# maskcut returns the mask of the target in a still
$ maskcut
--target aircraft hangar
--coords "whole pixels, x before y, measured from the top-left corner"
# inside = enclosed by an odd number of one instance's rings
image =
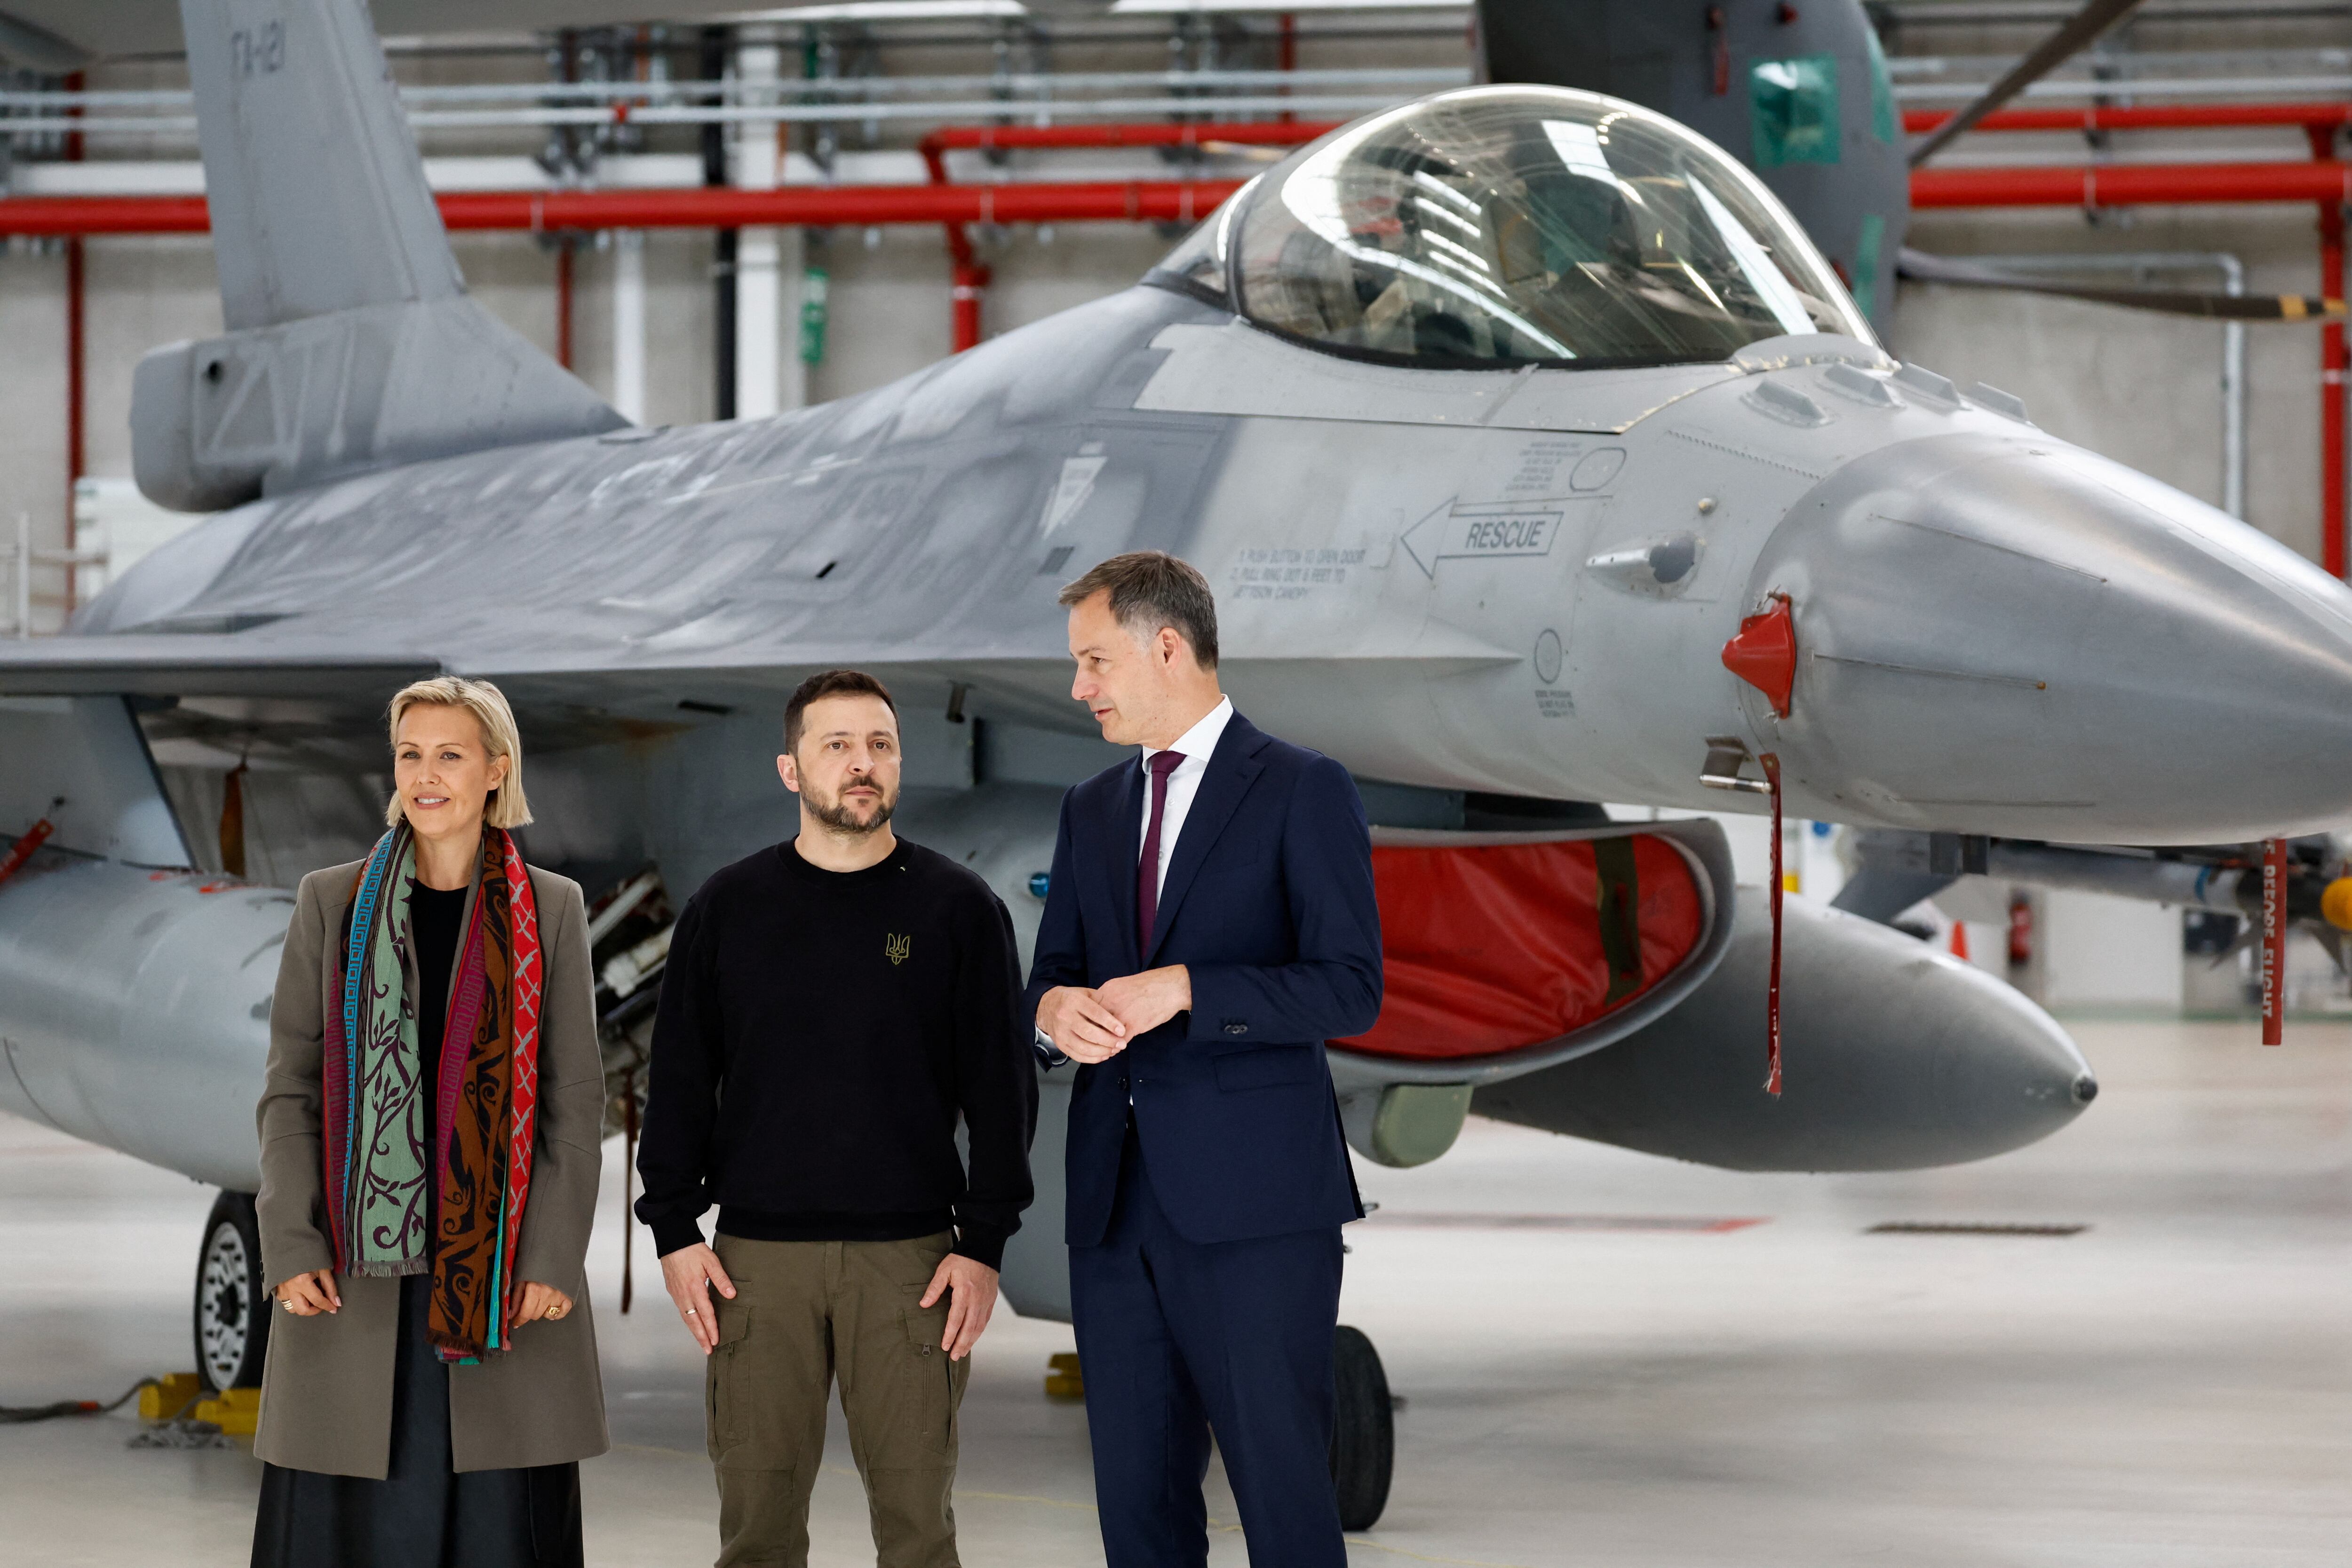
[[[257,1426],[279,1281],[265,1278],[256,1125],[296,886],[384,834],[384,702],[413,678],[486,677],[511,697],[540,816],[514,841],[583,890],[604,1084],[603,1161],[583,1274],[611,1447],[579,1465],[584,1560],[614,1568],[707,1563],[720,1550],[704,1366],[629,1203],[671,933],[706,877],[795,831],[773,761],[786,695],[815,670],[871,667],[898,695],[904,833],[986,880],[1029,962],[1054,889],[1063,791],[1128,758],[1072,700],[1060,585],[1118,550],[1166,549],[1198,565],[1217,599],[1223,687],[1259,727],[1343,763],[1362,802],[1384,966],[1378,1020],[1317,1046],[1366,1217],[1346,1227],[1329,1456],[1348,1562],[1529,1568],[2341,1564],[2352,1552],[2352,610],[2344,244],[2352,179],[2352,3],[2318,0],[867,0],[765,9],[693,0],[0,0],[0,1563],[257,1563]],[[1045,1568],[1107,1561],[1063,1224],[1072,1068],[1040,1068],[1031,1207],[957,1417],[960,1561]],[[810,1563],[871,1560],[862,1465],[835,1404],[808,1522]],[[1210,1460],[1205,1560],[1267,1568],[1220,1457]]]

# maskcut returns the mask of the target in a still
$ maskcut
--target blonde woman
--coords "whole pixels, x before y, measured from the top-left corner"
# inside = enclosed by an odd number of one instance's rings
[[[385,833],[367,858],[306,876],[282,955],[259,1126],[263,1179],[257,1203],[265,1272],[276,1301],[255,1453],[266,1462],[252,1558],[255,1568],[530,1568],[583,1562],[577,1462],[608,1448],[595,1341],[582,1275],[599,1175],[602,1082],[583,899],[575,883],[524,864],[511,831],[528,822],[518,732],[506,698],[489,683],[442,677],[404,687],[389,705],[394,794]]]

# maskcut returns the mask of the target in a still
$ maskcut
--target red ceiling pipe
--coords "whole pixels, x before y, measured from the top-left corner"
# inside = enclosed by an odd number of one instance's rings
[[[552,192],[450,193],[437,198],[446,224],[453,230],[573,230],[790,225],[1108,221],[1197,222],[1240,186],[1241,181],[1221,180],[853,186],[793,185],[761,191],[718,187]],[[2352,194],[2352,164],[2320,162],[1925,169],[1912,174],[1914,205],[1922,208],[2053,205],[2206,204],[2282,201],[2345,203]],[[204,198],[192,196],[26,196],[0,199],[0,235],[201,232],[208,227]]]
[[[992,270],[977,258],[965,224],[952,223],[944,225],[950,257],[951,352],[960,353],[979,345],[982,333],[982,313],[985,291],[992,279]]]
[[[992,278],[991,268],[981,263],[958,261],[953,264],[950,283],[952,352],[959,353],[978,346],[982,336],[982,309],[985,290]]]
[[[2347,371],[2352,364],[2344,324],[2336,321],[2322,328],[2320,395],[2322,427],[2322,555],[2326,570],[2340,579],[2347,574]],[[2345,229],[2347,203],[2352,192],[2344,192],[2317,203],[2321,290],[2327,298],[2343,298],[2346,284]],[[2312,127],[2308,133],[2315,161],[2331,160],[2335,150],[2336,128]]]
[[[609,228],[722,228],[766,225],[821,226],[950,222],[1198,221],[1239,187],[1238,180],[1204,180],[961,185],[785,186],[763,191],[715,186],[659,189],[442,193],[436,202],[450,230],[592,231]],[[209,226],[203,196],[26,196],[0,199],[0,234],[204,233]]]
[[[209,227],[204,197],[0,197],[0,234],[72,235],[204,232]]]
[[[566,370],[572,369],[574,300],[574,250],[566,237],[558,242],[555,254],[556,287],[556,356],[558,363]]]
[[[530,193],[450,193],[437,198],[446,223],[453,231],[877,225],[905,223],[1106,221],[1198,221],[1240,186],[1237,180],[1184,181],[856,186],[787,186],[767,191],[713,187]],[[2345,200],[2352,191],[2352,165],[2329,162],[1920,170],[1912,175],[1914,205],[1924,208]],[[204,199],[196,196],[25,196],[0,199],[0,235],[204,232],[208,226]]]
[[[2043,131],[2194,129],[2274,126],[2330,127],[2352,124],[2352,102],[2303,102],[2295,103],[2165,105],[2127,107],[2096,106],[2075,109],[1998,110],[1977,122],[1975,131]],[[1913,133],[1931,132],[1951,118],[1949,110],[1908,110],[1903,116],[1905,131]]]
[[[451,229],[530,228],[592,230],[614,227],[822,226],[920,223],[990,223],[1145,220],[1195,221],[1239,187],[1236,180],[1055,183],[845,186],[790,185],[770,190],[703,188],[520,193],[453,193],[437,198],[445,221]]]
[[[2330,161],[2291,163],[2268,162],[1980,168],[1924,168],[1911,172],[1911,197],[1914,209],[2047,205],[2093,207],[2142,204],[2206,204],[2235,203],[2343,201],[2352,193],[2352,165]]]

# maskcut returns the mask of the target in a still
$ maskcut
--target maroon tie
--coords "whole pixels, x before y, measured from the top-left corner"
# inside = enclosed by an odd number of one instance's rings
[[[1173,750],[1158,752],[1147,764],[1151,774],[1150,816],[1138,870],[1137,901],[1139,956],[1150,954],[1157,912],[1162,821],[1169,774],[1186,758]]]

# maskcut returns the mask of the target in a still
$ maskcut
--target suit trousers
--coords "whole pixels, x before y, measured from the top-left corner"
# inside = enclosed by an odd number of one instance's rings
[[[768,1241],[719,1235],[713,1247],[738,1291],[732,1300],[713,1294],[719,1343],[707,1362],[709,1443],[720,1496],[720,1568],[806,1568],[809,1501],[823,1457],[829,1388],[837,1376],[853,1458],[866,1488],[878,1568],[957,1568],[951,1494],[958,1447],[957,1416],[971,1362],[950,1362],[940,1346],[951,1300],[946,1292],[928,1310],[918,1304],[952,1239],[944,1233],[897,1241]]]
[[[1229,1242],[1194,1243],[1179,1235],[1160,1210],[1130,1124],[1111,1222],[1101,1244],[1070,1249],[1073,1313],[1088,1416],[1107,1568],[1201,1568],[1208,1557],[1204,1483],[1213,1434],[1237,1502],[1251,1562],[1257,1568],[1345,1568],[1346,1554],[1328,1463],[1334,1417],[1333,1343],[1342,1269],[1339,1227]]]

